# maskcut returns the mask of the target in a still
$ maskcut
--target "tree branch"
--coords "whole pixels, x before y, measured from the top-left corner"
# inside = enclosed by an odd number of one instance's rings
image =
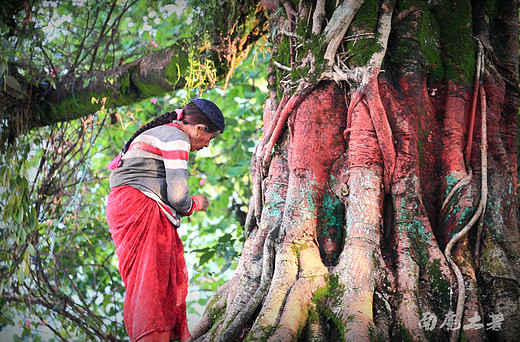
[[[91,60],[90,65],[88,70],[91,72],[93,69],[94,64],[96,59],[97,51],[105,34],[106,34],[105,30],[106,30],[108,23],[113,12],[118,1],[114,0],[108,13],[105,22],[102,27],[100,33],[98,40],[94,45],[93,47],[93,51],[91,55]]]
[[[170,91],[184,87],[187,82],[184,75],[188,75],[189,61],[187,51],[183,45],[177,44],[122,66],[97,73],[64,80],[56,83],[56,89],[48,92],[43,102],[38,102],[33,105],[30,121],[32,126],[30,128],[49,125],[54,123],[72,120],[94,113],[100,109],[100,105],[92,102],[92,98],[106,98],[105,109],[113,108],[134,103],[155,96],[160,96]]]
[[[346,33],[355,14],[364,2],[364,0],[347,0],[340,5],[335,11],[329,23],[324,31],[325,36],[325,40],[328,44],[324,57],[328,62],[329,66],[333,65],[335,56],[338,48]]]
[[[317,35],[321,33],[323,21],[325,17],[325,0],[319,0],[316,2],[316,6],[313,15],[312,34]]]

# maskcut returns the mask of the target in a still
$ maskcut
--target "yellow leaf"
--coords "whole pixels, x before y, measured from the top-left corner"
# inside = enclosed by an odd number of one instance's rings
[[[22,261],[24,270],[24,273],[26,276],[29,275],[30,270],[28,265],[26,261],[24,261],[26,260]]]

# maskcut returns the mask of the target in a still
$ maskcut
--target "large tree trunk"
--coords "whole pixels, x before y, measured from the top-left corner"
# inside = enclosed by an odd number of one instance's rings
[[[279,35],[274,40],[271,80],[272,91],[265,105],[264,136],[252,160],[253,194],[247,225],[248,235],[235,276],[214,294],[198,327],[193,332],[193,340],[216,341],[250,340],[293,341],[431,340],[510,341],[520,337],[520,246],[517,187],[518,44],[518,10],[516,1],[352,1],[343,2],[334,10],[328,0],[283,7],[290,20],[273,10],[271,19]]]

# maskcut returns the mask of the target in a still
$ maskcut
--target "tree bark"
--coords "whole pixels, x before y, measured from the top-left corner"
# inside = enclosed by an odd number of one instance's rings
[[[154,96],[160,96],[176,89],[182,89],[186,83],[185,77],[188,73],[189,63],[188,52],[182,45],[177,44],[114,69],[107,70],[96,74],[82,76],[64,80],[56,83],[56,89],[47,93],[42,105],[35,106],[32,111],[31,126],[36,127],[48,125],[59,122],[72,120],[83,117],[87,114],[93,114],[101,108],[101,104],[92,101],[93,97],[99,100],[105,97],[104,108],[109,109],[135,103]]]
[[[515,340],[520,334],[520,239],[518,225],[517,164],[518,66],[518,6],[513,0],[491,5],[482,1],[436,2],[407,1],[367,2],[345,2],[334,11],[326,11],[329,2],[315,6],[302,2],[294,6],[295,17],[272,11],[271,26],[286,27],[284,20],[295,20],[296,33],[282,32],[273,39],[271,94],[265,108],[264,121],[265,135],[252,159],[253,194],[247,227],[250,231],[236,275],[209,303],[200,326],[193,332],[193,340],[346,341],[390,340],[453,341]],[[346,34],[341,44],[330,45],[329,27]],[[328,69],[319,64],[320,56],[324,56]],[[329,17],[328,30],[319,20]]]

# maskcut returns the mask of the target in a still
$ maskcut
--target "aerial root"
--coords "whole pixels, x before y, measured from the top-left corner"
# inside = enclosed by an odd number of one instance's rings
[[[213,302],[209,302],[200,321],[191,333],[192,335],[190,342],[196,342],[205,341],[209,333],[210,328],[216,323],[215,318],[214,312],[224,309],[226,306],[227,301],[226,301],[228,292],[234,285],[238,280],[238,278],[234,278],[227,282],[222,286],[212,295],[211,299],[218,298]]]
[[[472,179],[473,174],[471,168],[468,169],[468,174],[459,181],[457,183],[450,191],[446,198],[443,202],[440,212],[440,218],[443,219],[447,213],[448,209],[452,208],[458,195],[464,186],[465,187]]]
[[[322,322],[322,319],[320,315],[316,314],[317,315],[311,317],[311,319],[308,319],[307,328],[308,332],[306,342],[321,342],[325,341],[330,340],[325,329],[325,322]],[[310,307],[310,312],[318,313],[318,306],[313,300]]]
[[[260,312],[247,337],[252,337],[252,339],[265,339],[267,331],[266,327],[275,327],[277,322],[278,315],[285,299],[286,295],[296,280],[298,268],[297,263],[297,257],[289,244],[283,244],[276,255],[275,262],[275,269],[268,293],[265,298]]]
[[[451,252],[455,244],[466,235],[476,222],[480,220],[479,228],[477,234],[477,239],[480,240],[480,236],[482,229],[482,221],[485,211],[488,191],[487,182],[487,129],[486,124],[487,104],[484,86],[478,83],[474,86],[479,88],[479,92],[481,108],[481,167],[482,171],[481,182],[481,194],[478,208],[468,223],[464,227],[464,228],[452,237],[446,247],[444,252],[447,260],[456,276],[458,285],[458,292],[456,312],[455,322],[456,326],[461,326],[465,303],[465,293],[464,278],[462,273],[457,265],[451,257]],[[450,341],[455,342],[459,340],[460,329],[455,329],[452,333]],[[480,49],[479,58],[483,57]],[[477,241],[477,248],[481,245]],[[482,68],[482,64],[478,63]]]
[[[292,243],[284,243],[276,257],[276,267],[269,290],[261,310],[248,336],[251,340],[262,339],[272,341],[289,341],[300,335],[307,320],[311,308],[313,295],[316,290],[326,285],[325,276],[328,271],[321,261],[318,248],[314,245],[301,249],[297,253]],[[314,329],[319,329],[315,325]]]
[[[275,112],[272,118],[271,119],[266,131],[263,141],[265,146],[266,142],[270,140],[277,123],[279,121],[280,115],[282,111],[285,107],[287,104],[288,99],[289,101],[288,95],[284,92]]]
[[[258,225],[260,221],[262,208],[262,198],[261,179],[262,179],[259,168],[257,166],[258,160],[257,156],[258,154],[258,148],[252,156],[251,168],[252,172],[251,174],[252,184],[252,193],[250,197],[249,208],[246,218],[244,227],[244,231],[247,237],[253,231],[254,227]]]
[[[363,99],[364,95],[363,91],[356,89],[352,94],[350,103],[348,108],[347,117],[347,124],[345,129],[343,133],[343,136],[346,143],[347,146],[348,144],[348,137],[350,132],[352,128],[352,116],[354,109],[358,104]]]
[[[248,213],[248,217],[246,219],[246,232],[250,231],[254,225],[255,218],[257,223],[260,222],[262,211],[264,198],[262,181],[265,177],[266,172],[263,166],[264,157],[266,153],[266,144],[270,144],[271,138],[279,120],[283,109],[285,108],[289,97],[284,93],[280,102],[278,105],[276,110],[273,115],[268,121],[264,114],[264,120],[266,120],[266,132],[256,149],[251,167],[253,171],[252,176],[252,186],[253,186],[250,204],[250,210],[251,214]],[[267,120],[269,123],[267,126]]]
[[[344,237],[344,247],[337,264],[332,271],[338,278],[338,282],[341,286],[340,294],[338,299],[333,298],[329,305],[331,309],[341,321],[342,334],[345,340],[354,341],[362,341],[370,339],[370,330],[375,327],[373,316],[373,297],[378,280],[383,272],[382,265],[384,265],[379,242],[380,238],[380,225],[382,221],[382,214],[379,209],[384,195],[381,186],[383,178],[383,171],[381,167],[362,167],[350,168],[348,181],[348,185],[351,190],[346,216],[350,217],[349,226]],[[375,144],[376,137],[372,136]]]
[[[218,335],[227,329],[225,336],[238,333],[228,326],[237,319],[245,325],[252,314],[250,310],[254,311],[258,305],[266,291],[269,285],[274,261],[273,240],[277,236],[279,228],[274,224],[275,228],[271,228],[262,223],[253,235],[246,240],[244,247],[244,252],[239,262],[234,277],[219,288],[209,301],[204,313],[202,320],[195,329],[192,335],[194,341],[215,341]],[[225,311],[225,315],[218,315],[214,314]],[[209,336],[207,330],[214,326]]]
[[[282,109],[285,107],[288,99],[287,95],[284,93],[280,102],[273,113],[269,111],[273,115],[268,115],[264,111],[264,123],[266,127],[264,137],[259,143],[252,158],[252,162],[251,167],[252,171],[252,194],[250,202],[250,209],[248,213],[248,217],[246,219],[246,232],[250,231],[254,225],[254,217],[256,222],[260,222],[261,215],[263,204],[262,180],[264,177],[265,172],[262,166],[262,162],[266,143],[270,140],[277,122],[278,122]],[[266,105],[266,112],[268,109]]]
[[[367,98],[368,106],[370,110],[370,114],[380,147],[383,158],[384,168],[384,184],[386,193],[390,193],[390,188],[395,166],[396,158],[396,153],[393,140],[393,134],[380,96],[378,82],[378,77],[379,69],[376,69],[370,78],[367,88]]]
[[[240,312],[232,317],[228,317],[226,321],[223,325],[227,327],[225,331],[220,335],[217,341],[222,342],[231,341],[237,338],[245,325],[252,316],[267,293],[271,280],[274,264],[274,239],[277,237],[279,229],[273,229],[268,235],[264,245],[262,269],[262,274],[260,284],[253,295],[245,305],[241,305],[242,309]]]
[[[261,217],[263,205],[263,192],[262,181],[263,177],[261,167],[259,165],[258,167],[257,173],[253,179],[253,191],[252,202],[250,206],[252,212],[251,217],[251,222],[248,228],[253,226],[252,222],[252,218],[255,217],[258,224],[261,220]],[[261,161],[257,159],[258,166],[261,162]]]
[[[481,152],[482,156],[481,165],[482,171],[481,202],[483,206],[482,212],[480,215],[479,224],[477,232],[477,237],[475,249],[475,263],[478,268],[480,257],[480,243],[483,226],[484,212],[485,214],[488,191],[487,184],[487,141],[486,112],[487,102],[485,89],[482,85],[480,88],[480,95],[482,118],[482,131]]]
[[[479,49],[478,54],[477,60],[477,64],[475,78],[474,89],[472,101],[472,108],[471,110],[467,141],[464,155],[466,164],[469,165],[471,156],[472,145],[473,137],[474,125],[476,113],[477,101],[479,95],[480,81],[481,74],[483,66],[483,50],[482,43],[477,39]]]
[[[283,6],[285,10],[288,17],[289,27],[290,32],[294,32],[294,22],[296,21],[297,13],[294,9],[290,1],[283,1]],[[291,37],[289,35],[288,40],[289,38],[290,52],[290,64],[291,68],[293,68],[294,62],[294,52],[293,41]]]
[[[468,175],[463,178],[451,189],[449,194],[443,202],[440,213],[441,219],[446,213],[447,209],[451,207],[454,202],[452,199],[460,193],[461,188],[469,184],[472,178],[472,170],[470,164],[475,120],[477,108],[477,101],[479,96],[480,80],[483,67],[482,59],[483,57],[483,50],[482,43],[478,40],[479,51],[478,54],[473,95],[472,100],[472,107],[471,109],[468,127],[468,135],[465,149],[464,150],[464,158],[468,174]]]
[[[326,284],[324,275],[306,278],[299,278],[288,293],[286,303],[281,314],[279,326],[270,340],[285,341],[289,341],[292,336],[298,336],[300,335],[305,324],[301,324],[307,322],[314,292],[320,288],[323,288]]]
[[[295,92],[283,107],[278,118],[275,123],[273,123],[274,128],[272,134],[268,139],[269,139],[262,151],[263,156],[261,155],[263,167],[267,168],[270,162],[271,158],[271,152],[274,146],[277,142],[280,135],[289,115],[295,110],[306,97],[314,88],[314,86],[308,85],[303,85],[301,89]]]

